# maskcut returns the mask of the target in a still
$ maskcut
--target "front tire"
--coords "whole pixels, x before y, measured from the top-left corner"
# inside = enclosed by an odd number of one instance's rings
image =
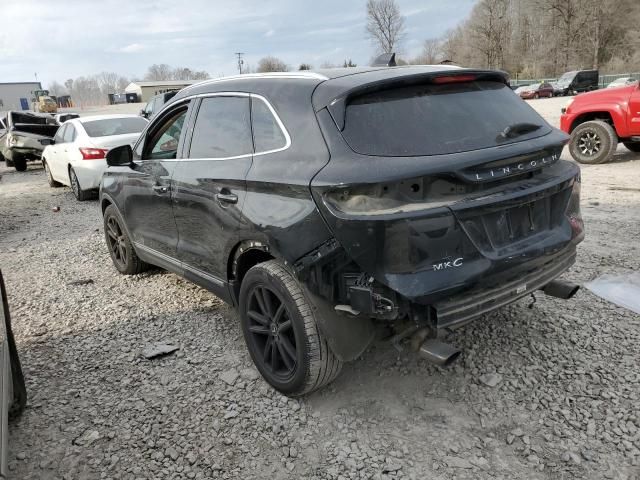
[[[334,380],[340,372],[342,363],[333,353],[318,326],[313,309],[293,275],[279,262],[272,260],[257,265],[249,270],[243,280],[240,292],[240,313],[242,329],[249,352],[255,365],[263,377],[272,387],[288,396],[300,396],[318,389]]]
[[[61,183],[57,182],[52,176],[50,169],[45,159],[43,162],[43,166],[45,170],[46,173],[49,186],[55,188],[61,187]]]
[[[610,160],[616,150],[618,142],[617,134],[611,125],[601,120],[596,120],[583,123],[576,127],[571,134],[569,145],[570,152],[572,156],[577,162],[585,164],[598,164],[606,162]]]
[[[640,153],[640,142],[624,142],[624,146],[630,151]]]
[[[78,201],[84,201],[90,198],[91,192],[82,189],[79,183],[79,181],[73,167],[69,167],[69,177],[71,188],[75,196]]]
[[[138,274],[145,270],[148,265],[138,258],[131,241],[124,227],[124,222],[117,210],[113,205],[109,205],[105,210],[103,216],[105,239],[114,265],[119,272],[126,275],[131,275]]]

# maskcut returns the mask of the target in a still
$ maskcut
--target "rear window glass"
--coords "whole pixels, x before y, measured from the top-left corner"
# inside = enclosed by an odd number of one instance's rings
[[[265,102],[257,98],[253,98],[251,103],[252,107],[252,114],[251,112],[255,150],[256,153],[272,151],[286,147],[286,139],[284,134],[271,111]]]
[[[148,122],[143,117],[126,117],[122,118],[115,118],[82,122],[82,124],[89,137],[98,137],[139,133],[145,128]]]
[[[551,129],[542,118],[506,85],[498,82],[482,81],[438,85],[430,84],[397,88],[363,95],[355,98],[347,105],[343,135],[353,150],[366,155],[395,156],[417,156],[455,153],[491,147],[524,140],[548,134]],[[501,135],[506,130],[510,135]]]

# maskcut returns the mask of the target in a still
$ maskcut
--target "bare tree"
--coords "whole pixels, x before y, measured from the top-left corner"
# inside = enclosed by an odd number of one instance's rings
[[[51,95],[58,96],[66,95],[68,93],[66,88],[61,84],[56,81],[52,81],[48,86],[48,89]]]
[[[117,82],[117,92],[122,93],[130,83],[129,79],[123,76],[119,76]]]
[[[442,40],[438,38],[429,38],[424,41],[421,54],[410,63],[416,64],[429,65],[436,64],[442,60]]]
[[[258,64],[257,72],[261,73],[268,72],[285,72],[289,70],[288,66],[281,60],[275,57],[271,56],[261,58]]]
[[[118,74],[114,72],[109,72],[103,71],[96,76],[100,89],[104,95],[117,93],[118,81]]]
[[[144,77],[144,80],[150,81],[154,81],[169,80],[173,79],[173,71],[172,67],[166,64],[155,64],[148,67],[147,72]]]
[[[343,63],[343,68],[348,68],[355,67],[358,65],[355,63],[350,59],[346,60],[346,58]]]
[[[366,30],[367,34],[374,44],[379,52],[384,53],[392,53],[404,35],[405,31],[404,17],[401,15],[400,10],[395,0],[367,0],[367,21]]]
[[[298,69],[300,71],[307,70],[311,70],[312,68],[312,66],[311,65],[306,63],[301,63]]]

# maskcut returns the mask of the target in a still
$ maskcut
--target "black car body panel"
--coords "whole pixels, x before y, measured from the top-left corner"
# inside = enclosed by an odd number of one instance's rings
[[[579,205],[580,172],[575,164],[558,159],[568,136],[550,126],[510,91],[506,74],[453,67],[401,67],[395,68],[341,69],[327,72],[238,77],[200,83],[181,90],[154,118],[141,137],[130,166],[109,167],[101,185],[101,205],[114,204],[123,217],[140,258],[180,274],[236,305],[242,275],[256,262],[277,257],[291,269],[324,312],[318,322],[339,358],[351,359],[360,354],[372,338],[369,317],[390,321],[407,316],[437,328],[456,326],[544,286],[567,269],[575,260],[575,248],[583,236]],[[488,140],[491,146],[484,148],[472,134],[451,153],[416,155],[407,147],[408,154],[397,156],[357,153],[349,142],[349,106],[364,95],[377,95],[427,84],[437,85],[419,98],[424,102],[447,99],[427,96],[465,93],[439,84],[471,82],[478,97],[507,92],[515,110],[525,108],[529,122],[499,127]],[[207,120],[211,126],[223,115],[206,117],[207,107],[224,104],[231,97],[238,112],[251,118],[252,146],[233,155],[195,154],[201,142],[197,132]],[[174,145],[176,158],[144,159],[144,141],[180,108],[188,108],[184,126]],[[261,128],[255,108],[269,108],[282,131],[273,147],[261,148],[257,135]],[[334,307],[359,315],[350,319],[336,314]],[[246,133],[235,131],[234,140]]]

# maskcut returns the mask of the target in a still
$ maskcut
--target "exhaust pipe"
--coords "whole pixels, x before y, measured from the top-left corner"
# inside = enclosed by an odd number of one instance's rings
[[[460,356],[461,351],[451,345],[441,342],[434,338],[429,338],[422,343],[419,349],[420,356],[433,364],[441,366],[449,366]]]
[[[560,280],[553,280],[543,287],[542,290],[545,294],[566,300],[572,298],[577,292],[580,288],[580,286],[571,282],[568,282]]]

